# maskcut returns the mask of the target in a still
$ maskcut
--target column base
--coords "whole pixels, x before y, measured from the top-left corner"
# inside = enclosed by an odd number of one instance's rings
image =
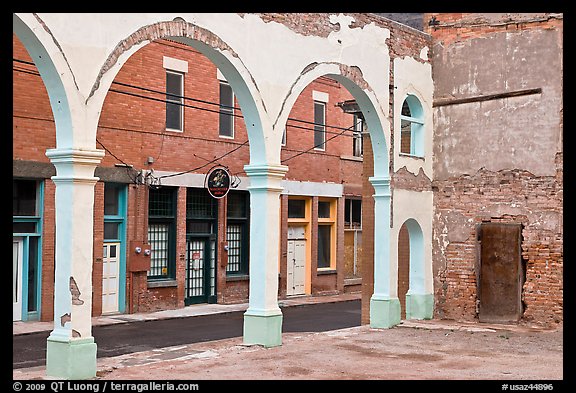
[[[370,327],[375,328],[389,328],[399,324],[401,320],[400,303],[398,298],[379,299],[373,296],[370,300]]]
[[[76,380],[95,378],[97,369],[97,347],[93,337],[83,339],[63,340],[49,336],[47,340],[46,369],[46,373],[48,377]]]
[[[434,298],[433,294],[406,294],[406,319],[414,319],[418,320],[431,319],[433,318],[433,314]]]
[[[283,316],[281,312],[279,314],[263,315],[251,313],[249,310],[244,313],[244,323],[243,338],[244,344],[255,344],[262,345],[265,347],[271,347],[280,346],[282,343],[282,324]]]

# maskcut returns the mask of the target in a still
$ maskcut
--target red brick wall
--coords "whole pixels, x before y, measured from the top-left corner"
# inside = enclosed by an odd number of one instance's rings
[[[526,267],[526,279],[523,287],[522,298],[524,312],[521,322],[545,325],[554,325],[563,321],[563,152],[548,148],[547,157],[555,157],[556,176],[536,176],[518,165],[513,169],[490,171],[482,168],[472,173],[453,173],[450,178],[433,180],[435,214],[433,224],[434,237],[433,244],[435,303],[436,317],[474,321],[477,317],[477,292],[480,257],[476,233],[478,225],[483,222],[519,223],[523,225],[521,246],[522,250],[522,260]],[[523,31],[534,30],[555,30],[561,38],[563,22],[561,15],[549,14],[459,14],[442,13],[424,15],[425,24],[434,16],[438,25],[426,28],[432,34],[435,48],[456,48],[468,45],[475,39],[489,36],[494,37],[498,33],[508,36],[513,31],[519,42]],[[497,78],[523,82],[552,89],[562,90],[538,74],[495,76]],[[559,114],[550,116],[549,123],[562,125],[562,108]],[[433,55],[439,58],[437,68],[444,66],[441,52]],[[436,78],[436,90],[449,91],[451,86],[439,86]],[[537,48],[527,37],[525,46]],[[514,124],[507,126],[509,132],[514,133]],[[561,50],[563,40],[559,38],[557,42]],[[538,104],[544,106],[548,103],[543,100]],[[450,222],[453,217],[461,223]],[[442,157],[437,155],[436,160],[441,161]],[[442,245],[447,238],[447,246]],[[558,116],[557,124],[554,116]]]
[[[398,296],[401,307],[401,318],[406,319],[406,294],[409,289],[410,251],[409,235],[407,227],[404,223],[400,229],[397,241],[398,247]]]
[[[477,276],[476,265],[479,257],[476,239],[476,226],[482,222],[513,222],[522,224],[522,257],[526,267],[526,281],[523,288],[522,298],[525,309],[522,321],[545,325],[552,325],[563,321],[563,234],[562,223],[563,205],[562,154],[557,154],[557,176],[537,177],[526,171],[510,170],[495,172],[482,170],[472,176],[464,176],[437,183],[438,190],[435,194],[435,208],[438,215],[445,215],[455,211],[472,221],[467,238],[449,243],[445,251],[434,256],[446,267],[439,270],[435,291],[437,316],[452,319],[472,320],[476,318]],[[515,205],[515,214],[501,213],[494,207],[500,204]],[[440,220],[434,220],[434,232],[438,236],[444,228]],[[553,221],[554,217],[558,218],[557,222]]]
[[[41,312],[40,319],[43,321],[50,321],[54,319],[54,291],[55,269],[55,234],[54,230],[55,226],[55,183],[49,179],[44,182],[44,204],[42,236],[42,248],[41,252],[42,258],[41,297]]]
[[[248,139],[242,117],[235,118],[235,139],[231,140],[218,138],[218,113],[185,107],[184,133],[165,131],[165,104],[110,91],[105,100],[97,133],[97,148],[109,150],[101,162],[100,167],[113,168],[120,160],[133,165],[135,170],[146,169],[182,171],[205,164],[207,160],[222,155]],[[189,61],[189,71],[185,77],[184,95],[206,101],[218,102],[219,89],[215,66],[205,57],[190,47],[166,40],[158,40],[141,48],[128,59],[114,81],[164,91],[165,75],[163,55]],[[47,94],[40,76],[14,71],[13,116],[14,120],[13,159],[50,163],[45,154],[46,149],[55,147],[55,128]],[[340,157],[352,156],[352,137],[343,135],[327,142],[325,152],[313,151],[286,162],[290,169],[285,178],[291,180],[343,183],[345,195],[360,195],[362,191],[360,176],[364,176],[361,161],[344,160]],[[185,257],[183,261],[185,213],[180,209],[184,197],[179,194],[177,259],[178,287],[148,289],[146,273],[129,271],[134,255],[128,248],[126,281],[128,312],[137,312],[160,308],[180,307],[183,302]],[[352,125],[352,116],[341,112],[336,103],[353,98],[347,90],[330,79],[321,77],[307,86],[292,109],[289,117],[313,122],[312,90],[326,92],[329,96],[326,117],[327,124],[348,128]],[[419,52],[427,36],[373,15],[356,14],[352,28],[372,23],[393,29],[389,43],[393,57]],[[143,186],[130,185],[128,199],[127,248],[132,241],[147,242],[147,196]],[[224,302],[247,299],[248,281],[226,281],[225,274],[226,255],[223,248],[225,229],[219,223],[218,300]],[[303,23],[294,25],[294,19],[316,21],[307,33],[325,35],[339,27],[329,22],[328,14],[263,14],[264,19],[280,20],[291,28],[300,29]],[[313,146],[314,133],[312,124],[288,122],[309,130],[288,127],[287,144],[282,151],[282,160]],[[44,293],[51,294],[54,279],[44,279],[50,273],[50,246],[53,254],[53,232],[46,225],[43,244],[43,292],[42,319],[51,319],[53,305]],[[96,187],[94,259],[101,258],[103,232],[101,191]],[[314,291],[343,291],[343,274],[320,276],[313,273]],[[249,149],[247,145],[219,162],[229,167],[231,172],[243,175],[243,166],[249,162]],[[343,205],[339,204],[337,260],[338,271],[343,270],[343,241],[342,222]],[[112,83],[111,89],[161,99],[165,96]],[[13,58],[31,61],[29,56],[15,34],[13,40]],[[187,105],[215,110],[217,106],[186,100]],[[101,266],[94,269],[93,280],[96,286],[101,280]],[[45,220],[50,220],[49,201],[50,194],[47,186]],[[36,66],[16,63],[15,68],[36,71]],[[327,128],[327,140],[342,129]],[[98,314],[102,306],[95,300],[93,313]],[[312,272],[316,271],[315,251],[313,254]],[[101,296],[100,288],[95,288],[95,299]],[[148,157],[155,158],[152,165],[145,164]],[[312,248],[318,242],[312,236]]]

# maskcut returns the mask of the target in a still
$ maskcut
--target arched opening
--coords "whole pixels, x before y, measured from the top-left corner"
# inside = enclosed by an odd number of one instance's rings
[[[407,247],[409,249],[408,264],[409,265],[408,280],[409,284],[408,289],[403,295],[405,303],[405,319],[429,319],[431,308],[427,303],[430,299],[426,291],[426,277],[425,256],[423,232],[419,223],[414,219],[410,218],[403,224],[402,228],[405,228],[404,233],[399,232],[399,249],[398,253],[399,267],[399,298],[400,296],[400,278],[401,264],[403,273],[406,271],[406,259],[405,252]],[[407,238],[408,246],[400,244]],[[401,259],[400,253],[401,246],[404,253]]]
[[[374,152],[374,178],[388,181],[388,157],[384,127],[369,91],[362,79],[353,73],[342,75],[345,66],[340,66],[321,64],[311,68],[301,76],[299,81],[292,89],[292,94],[298,98],[288,97],[285,101],[288,112],[280,115],[287,119],[281,146],[281,163],[289,167],[282,196],[283,211],[280,270],[280,297],[352,291],[361,292],[361,273],[363,264],[370,264],[375,262],[362,259],[362,221],[363,157],[359,142],[364,134],[370,133]],[[381,231],[378,247],[386,248],[388,220],[380,214],[377,224]],[[302,179],[306,179],[307,184],[313,187],[307,190],[297,182]],[[308,124],[294,120],[302,117],[305,112]],[[389,211],[389,203],[383,203],[381,207],[384,211]],[[386,267],[380,279],[385,280],[388,275]],[[384,181],[386,191],[378,190],[385,194],[389,189]],[[379,255],[384,255],[388,251],[380,251]]]
[[[410,287],[410,259],[411,245],[409,231],[405,222],[401,227],[398,234],[398,296],[401,307],[401,319],[406,320],[406,296]]]

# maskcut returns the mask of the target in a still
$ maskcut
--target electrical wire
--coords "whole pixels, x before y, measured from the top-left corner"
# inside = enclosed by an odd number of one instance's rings
[[[281,161],[283,163],[307,153],[333,139],[340,136],[353,137],[357,137],[358,133],[354,129],[361,121],[347,128],[331,125],[312,122],[300,119],[288,118],[288,121],[296,122],[318,126],[322,126],[324,134],[332,134],[334,135],[321,143],[303,151],[292,149],[298,153]],[[204,108],[179,102],[175,102],[120,90],[110,88],[109,91],[116,93],[150,100],[158,102],[167,103],[214,113],[223,114],[236,117],[243,118],[243,115],[234,113],[222,112],[220,110]],[[202,103],[235,110],[241,110],[241,108],[223,105],[219,103],[182,96],[147,88],[114,81],[113,84],[149,92]],[[185,171],[158,177],[153,176],[152,171],[147,175],[151,177],[152,182],[156,181],[160,184],[161,179],[180,175],[196,171],[205,167],[233,153],[250,142],[247,140],[230,151],[220,156],[210,160],[193,155],[206,161],[204,165]],[[126,163],[115,155],[98,140],[96,141],[110,154],[128,168],[134,170],[131,165]],[[20,69],[13,66],[14,71],[40,76],[40,74],[32,70]],[[306,130],[317,131],[317,129],[289,124],[286,124],[287,127]],[[34,66],[34,63],[12,58],[14,61]],[[330,132],[324,128],[332,128],[342,130],[339,132]],[[129,177],[136,183],[138,177]],[[343,133],[352,131],[353,135],[346,135]],[[237,177],[237,173],[233,175]]]

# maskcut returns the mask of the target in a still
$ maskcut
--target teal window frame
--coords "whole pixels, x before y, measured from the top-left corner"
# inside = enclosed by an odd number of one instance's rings
[[[401,125],[404,120],[410,124],[410,153],[403,153],[400,148],[400,154],[422,158],[425,154],[424,147],[424,115],[422,106],[419,99],[415,95],[408,94],[404,100],[401,109],[400,115]],[[401,113],[405,103],[407,104],[410,111],[410,116],[404,115]],[[400,137],[402,144],[402,133]]]
[[[105,183],[105,187],[110,186],[118,189],[117,199],[118,211],[116,215],[108,215],[104,214],[104,224],[109,223],[113,223],[118,224],[118,234],[117,238],[104,238],[103,243],[112,242],[116,242],[120,243],[120,253],[119,257],[120,265],[119,267],[118,310],[121,314],[126,311],[126,248],[127,250],[126,233],[127,207],[127,188],[126,184],[120,183]]]
[[[32,216],[13,216],[13,225],[16,223],[34,223],[36,227],[34,232],[13,232],[13,238],[18,237],[23,238],[23,257],[22,272],[23,278],[22,293],[27,295],[22,297],[22,321],[39,320],[41,315],[42,273],[42,237],[44,208],[44,181],[37,179],[13,179],[13,181],[23,180],[36,182],[36,215]],[[30,265],[35,264],[35,276],[31,282],[35,287],[35,300],[32,305],[34,309],[29,311],[30,305]],[[30,253],[31,241],[32,237],[37,239],[35,260],[31,260]]]
[[[249,274],[249,237],[250,231],[249,227],[250,223],[250,196],[248,192],[244,191],[229,191],[226,203],[229,204],[231,199],[231,195],[238,195],[244,199],[244,210],[241,215],[234,216],[230,215],[231,209],[227,208],[226,235],[226,241],[229,247],[228,254],[229,259],[232,252],[231,245],[232,240],[229,236],[239,235],[240,239],[238,246],[239,256],[238,262],[239,268],[233,270],[229,269],[231,265],[227,262],[226,273],[227,276],[236,276]],[[229,232],[228,228],[233,225],[238,226],[239,230],[234,232]]]
[[[178,187],[164,187],[159,190],[165,189],[169,189],[171,193],[170,198],[170,203],[172,207],[171,214],[157,215],[150,214],[150,195],[149,198],[148,210],[149,208],[148,223],[149,227],[147,231],[149,240],[150,243],[150,225],[155,224],[166,225],[168,229],[167,232],[168,239],[166,245],[167,249],[166,264],[167,271],[166,274],[154,275],[149,271],[147,275],[148,281],[176,280],[176,227],[177,205],[177,199]],[[151,242],[152,250],[151,258],[153,258],[155,250]],[[150,194],[155,190],[149,190]]]

